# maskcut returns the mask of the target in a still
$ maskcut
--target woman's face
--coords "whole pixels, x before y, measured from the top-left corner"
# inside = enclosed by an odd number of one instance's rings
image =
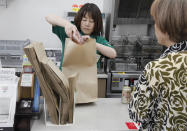
[[[88,12],[85,16],[85,17],[82,18],[80,27],[82,32],[86,35],[91,35],[94,30],[94,24],[95,26],[94,21],[90,16],[89,18]]]
[[[166,47],[170,46],[171,42],[169,39],[169,37],[167,33],[165,33],[161,32],[161,31],[157,25],[155,23],[154,28],[155,26],[155,34],[157,38],[158,43],[161,45],[168,46]]]

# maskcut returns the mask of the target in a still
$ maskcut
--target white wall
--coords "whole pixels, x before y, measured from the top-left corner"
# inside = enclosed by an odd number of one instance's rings
[[[58,15],[64,17],[64,12],[71,11],[72,11],[72,5],[75,4],[79,4],[77,5],[83,4],[87,2],[91,2],[97,4],[101,11],[103,11],[103,0],[7,0],[8,2],[8,8],[6,8],[2,6],[0,6],[0,40],[21,40],[30,39],[30,40],[43,42],[45,47],[48,48],[57,48],[61,47],[60,40],[53,34],[51,29],[51,25],[46,22],[44,17],[48,15],[48,14],[53,13]]]

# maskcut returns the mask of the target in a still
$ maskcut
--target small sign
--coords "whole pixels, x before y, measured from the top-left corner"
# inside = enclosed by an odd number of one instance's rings
[[[22,74],[21,85],[23,87],[32,87],[32,77],[33,79],[32,75],[34,74],[24,73]]]
[[[141,124],[138,124],[134,122],[125,122],[125,123],[129,130],[130,129],[134,130],[134,129],[138,130],[140,125]]]
[[[15,68],[0,68],[0,83],[8,83],[6,82],[10,83],[15,82]]]

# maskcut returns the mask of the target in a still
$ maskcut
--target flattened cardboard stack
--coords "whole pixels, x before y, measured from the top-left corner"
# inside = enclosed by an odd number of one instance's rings
[[[45,96],[45,101],[47,105],[48,110],[51,121],[54,124],[60,124],[73,123],[74,93],[74,89],[76,78],[76,74],[74,74],[68,78],[64,75],[54,63],[49,59],[47,57],[42,43],[35,43],[34,42],[24,48],[24,50],[35,71],[39,81],[44,98]]]

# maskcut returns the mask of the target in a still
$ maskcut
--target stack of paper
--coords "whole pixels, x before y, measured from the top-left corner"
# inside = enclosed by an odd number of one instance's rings
[[[11,68],[0,68],[0,106],[1,104],[0,113],[0,127],[13,127],[14,121],[15,110],[16,106],[17,88],[17,83],[15,73],[15,69]]]
[[[45,50],[42,43],[34,43],[34,42],[24,48],[24,50],[35,71],[39,81],[43,96],[45,97],[45,101],[47,105],[48,110],[51,120],[53,124],[60,124],[73,123],[73,118],[74,98],[74,82],[76,79],[76,74],[71,76],[70,78],[67,78],[51,60],[47,58],[45,51]]]

